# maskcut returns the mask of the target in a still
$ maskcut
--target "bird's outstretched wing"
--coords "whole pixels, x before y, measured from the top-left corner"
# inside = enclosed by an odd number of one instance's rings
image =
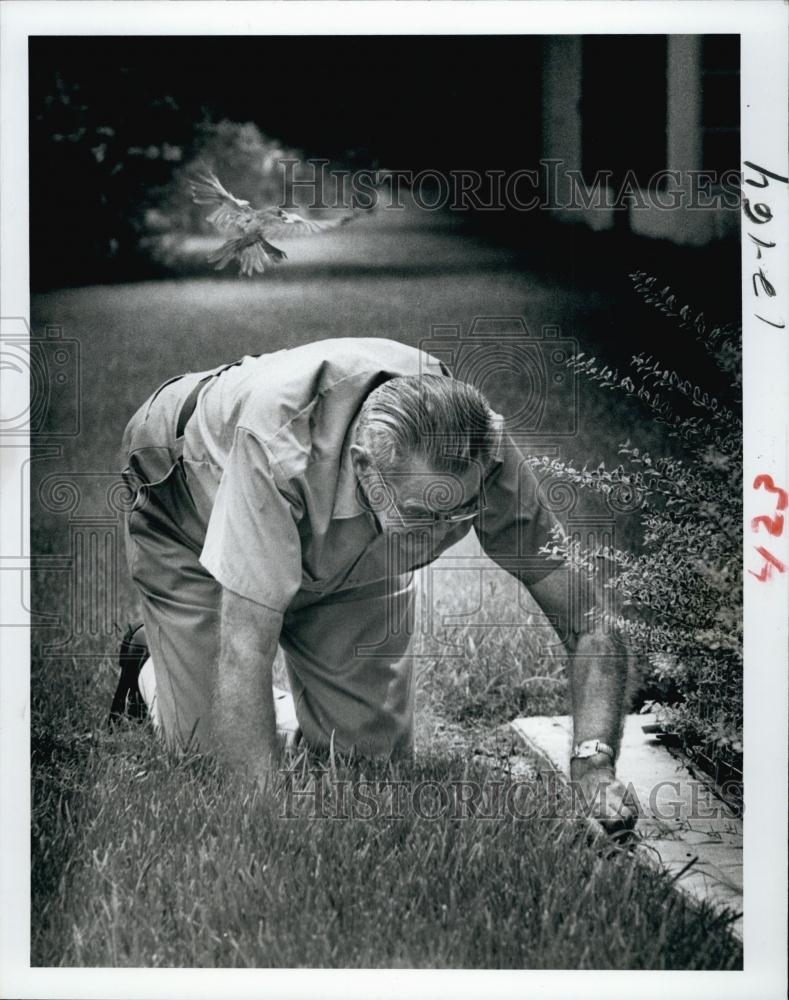
[[[233,227],[245,228],[255,220],[257,214],[248,201],[240,200],[227,191],[215,175],[209,171],[206,175],[194,178],[190,182],[193,201],[199,205],[215,206],[214,210],[206,217],[220,232]]]
[[[288,256],[283,251],[269,244],[259,232],[253,232],[227,241],[207,258],[209,263],[215,263],[215,270],[220,270],[233,260],[238,261],[240,274],[251,277],[256,273],[263,274],[268,263],[279,263]]]
[[[294,213],[281,211],[273,217],[264,220],[261,227],[266,237],[272,239],[295,238],[318,233],[337,228],[353,220],[354,216],[349,215],[338,218],[322,220],[306,219]]]
[[[207,258],[219,270],[234,260],[238,262],[241,275],[249,276],[264,272],[268,264],[281,262],[287,255],[269,242],[270,238],[296,237],[320,233],[343,225],[352,220],[354,215],[324,220],[306,219],[292,212],[279,208],[254,209],[249,202],[235,197],[221,183],[213,172],[209,171],[204,175],[190,180],[193,201],[199,205],[215,206],[207,219],[220,231],[231,229],[241,230],[242,235],[227,240]]]

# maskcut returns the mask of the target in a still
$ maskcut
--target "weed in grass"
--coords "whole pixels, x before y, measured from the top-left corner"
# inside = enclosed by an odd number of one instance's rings
[[[485,571],[488,590],[485,603],[474,614],[475,625],[443,625],[442,638],[447,647],[458,651],[451,655],[441,657],[427,656],[420,662],[418,677],[418,697],[437,705],[448,719],[463,723],[502,723],[523,715],[547,715],[564,714],[570,711],[569,692],[565,658],[554,633],[535,604],[518,624],[501,624],[511,617],[510,607],[519,605],[513,582],[503,571]],[[478,581],[473,574],[460,573],[450,581],[443,578],[448,574],[438,574],[432,588],[440,621],[461,619],[478,599]]]

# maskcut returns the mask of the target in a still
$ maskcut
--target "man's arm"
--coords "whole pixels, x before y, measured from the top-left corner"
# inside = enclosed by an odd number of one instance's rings
[[[247,770],[250,775],[261,779],[276,766],[278,755],[275,714],[272,687],[272,669],[282,625],[282,614],[248,600],[224,588],[222,593],[220,654],[216,678],[213,721],[214,737],[220,757],[234,769]]]
[[[582,613],[581,622],[576,626],[570,621],[567,589],[561,573],[555,571],[527,588],[545,613],[554,619],[557,630],[569,654],[574,731],[574,744],[596,738],[608,744],[618,753],[625,702],[628,669],[626,648],[615,632],[605,632],[600,621],[590,624],[588,617]],[[614,777],[614,762],[605,754],[571,760],[571,777],[586,801],[591,804],[597,794],[602,797],[591,814],[610,830],[631,826],[636,817],[635,809],[625,798],[625,786]],[[604,596],[598,586],[594,599],[598,608],[603,607]]]

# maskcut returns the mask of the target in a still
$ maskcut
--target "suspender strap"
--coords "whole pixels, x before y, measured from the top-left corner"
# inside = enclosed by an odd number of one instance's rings
[[[178,418],[176,430],[176,440],[182,438],[185,430],[186,425],[193,414],[196,407],[197,401],[200,391],[206,382],[215,377],[222,374],[225,371],[242,363],[243,359],[239,359],[202,378],[193,388],[182,404]],[[252,355],[251,357],[259,357],[262,355]]]
[[[183,437],[186,424],[194,412],[200,391],[206,382],[211,379],[214,375],[208,375],[196,383],[184,401],[181,407],[178,418],[176,432],[176,439]]]

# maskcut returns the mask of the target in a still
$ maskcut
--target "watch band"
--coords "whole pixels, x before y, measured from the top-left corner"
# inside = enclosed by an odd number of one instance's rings
[[[572,758],[587,758],[601,753],[609,756],[613,762],[615,755],[613,748],[602,740],[595,739],[586,740],[574,745],[572,752]]]

